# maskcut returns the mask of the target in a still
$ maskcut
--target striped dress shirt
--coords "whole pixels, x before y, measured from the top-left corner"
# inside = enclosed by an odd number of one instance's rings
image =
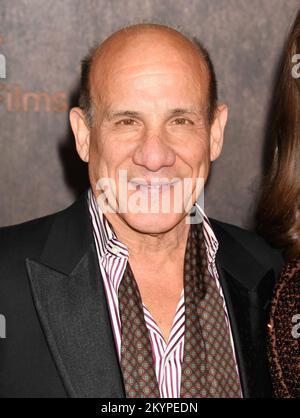
[[[114,338],[119,360],[121,365],[121,323],[119,310],[118,289],[128,262],[128,250],[126,246],[118,240],[115,234],[101,210],[91,189],[89,189],[88,196],[88,205],[93,227],[93,233],[108,306]],[[180,398],[181,374],[181,368],[184,352],[185,313],[184,294],[183,288],[179,300],[168,341],[166,342],[156,322],[145,305],[143,303],[143,309],[145,321],[149,333],[153,356],[156,375],[159,387],[160,395],[163,398]],[[208,219],[200,206],[196,203],[195,205],[203,220],[203,225],[209,270],[212,276],[216,281],[221,297],[222,296],[226,320],[229,328],[234,357],[235,353],[233,339],[224,298],[215,263],[215,258],[218,247],[218,242],[214,234]]]

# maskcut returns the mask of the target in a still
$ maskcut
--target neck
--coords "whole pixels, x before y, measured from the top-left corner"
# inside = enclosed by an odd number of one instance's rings
[[[127,246],[129,253],[130,259],[145,258],[151,260],[155,259],[158,264],[161,260],[163,264],[167,259],[175,261],[179,255],[184,255],[187,240],[189,231],[190,225],[186,223],[184,218],[173,228],[165,232],[159,233],[146,233],[140,232],[132,228],[117,214],[108,213],[105,216],[112,226],[117,237],[123,244]]]

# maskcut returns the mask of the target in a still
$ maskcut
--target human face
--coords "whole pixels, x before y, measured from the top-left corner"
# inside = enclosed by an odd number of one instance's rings
[[[196,200],[200,191],[196,186],[207,179],[211,158],[211,129],[207,120],[207,75],[204,65],[190,53],[184,53],[167,44],[158,47],[146,38],[133,47],[129,48],[110,65],[109,71],[98,73],[96,65],[92,78],[92,86],[98,105],[95,111],[95,122],[90,132],[89,151],[89,174],[94,193],[98,196],[97,184],[99,179],[108,178],[113,180],[118,187],[113,192],[118,208],[124,208],[124,186],[126,190],[127,205],[125,212],[116,214],[134,229],[146,233],[160,233],[171,229],[184,219],[187,211]],[[139,213],[133,213],[131,203],[136,201],[138,188],[140,198],[139,203],[146,203],[146,209]],[[127,175],[127,182],[118,188],[121,170]],[[189,182],[190,188],[183,187]],[[137,189],[131,190],[138,184]]]

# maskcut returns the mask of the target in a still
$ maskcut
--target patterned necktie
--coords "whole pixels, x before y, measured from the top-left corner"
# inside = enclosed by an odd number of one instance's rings
[[[149,333],[145,322],[142,302],[139,290],[128,261],[127,263],[126,270],[119,286],[118,293],[121,323],[121,365],[127,398],[159,398],[160,394],[155,372],[152,350]]]
[[[240,386],[231,345],[228,327],[226,322],[222,299],[214,279],[210,274],[207,267],[205,242],[201,224],[191,224],[185,253],[184,268],[185,320],[184,357],[182,366],[181,391],[181,398],[202,397],[240,397]],[[139,290],[128,262],[126,269],[118,290],[121,324],[121,366],[125,386],[126,396],[130,398],[160,398],[158,383],[156,377],[150,337],[144,318],[142,301]]]
[[[230,338],[229,328],[226,321],[222,298],[219,291],[215,280],[210,273],[208,267],[206,249],[202,224],[193,224],[191,228],[186,250],[184,267],[185,311],[185,342],[181,381],[181,398],[232,398],[241,397],[241,389]]]

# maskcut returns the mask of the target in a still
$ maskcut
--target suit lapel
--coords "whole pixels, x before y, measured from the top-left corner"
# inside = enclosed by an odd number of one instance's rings
[[[69,396],[74,397],[125,397],[124,385],[115,347],[104,289],[94,244],[91,224],[87,204],[86,194],[66,210],[55,215],[46,243],[39,260],[26,259],[26,264],[35,306],[56,365]],[[266,356],[265,341],[268,305],[275,278],[273,271],[265,268],[245,249],[215,221],[210,221],[220,244],[216,259],[216,263],[230,319],[243,391],[245,397],[269,396],[271,388]]]
[[[81,199],[68,209],[58,214],[53,224],[46,244],[40,260],[27,259],[26,263],[34,301],[48,343],[59,372],[69,396],[74,397],[125,397],[122,377],[115,347],[105,295],[105,291],[99,267],[92,234],[85,194]]]
[[[226,303],[232,331],[242,387],[244,397],[265,397],[271,396],[271,385],[266,354],[266,329],[268,317],[268,309],[275,280],[274,272],[260,264],[256,258],[235,240],[217,223],[212,220],[212,226],[220,244],[216,259],[216,263]]]

